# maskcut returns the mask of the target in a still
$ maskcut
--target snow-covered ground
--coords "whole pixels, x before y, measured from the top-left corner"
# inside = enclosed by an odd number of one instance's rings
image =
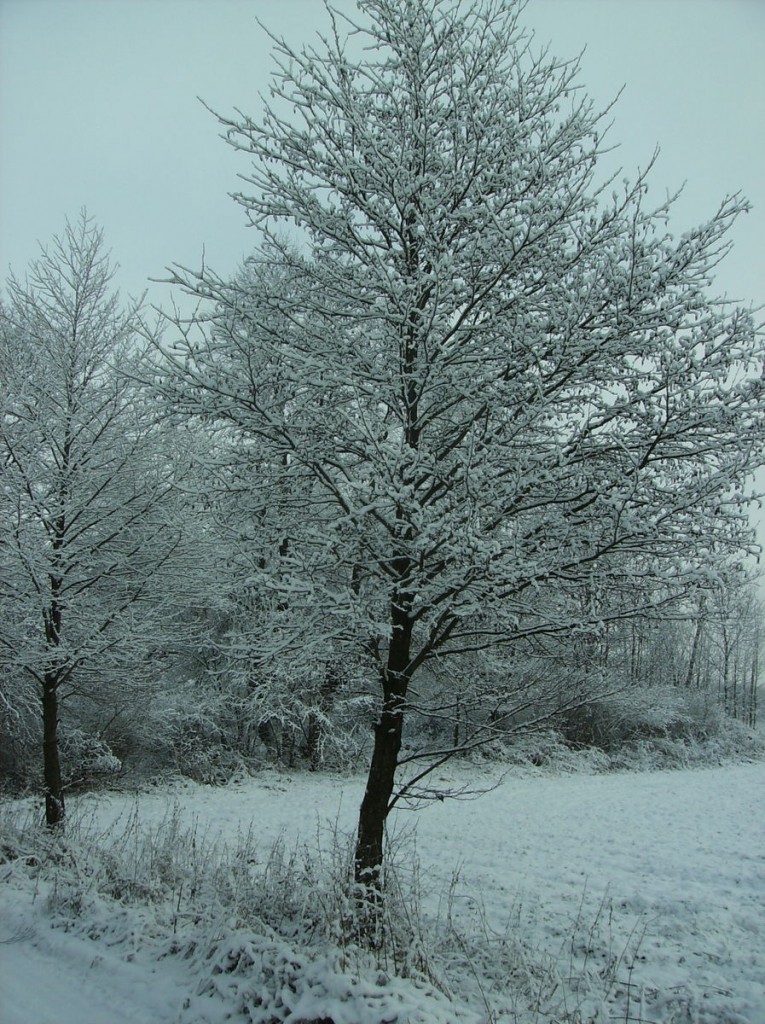
[[[255,964],[279,961],[283,986],[298,973],[322,978],[282,1019],[295,1022],[331,1012],[334,1024],[358,1024],[386,1020],[439,1023],[453,1020],[590,1021],[624,1020],[681,1024],[763,1024],[765,1020],[765,763],[678,772],[555,776],[514,771],[479,798],[428,802],[418,814],[400,811],[393,822],[394,848],[402,869],[417,858],[425,922],[452,918],[454,933],[448,976],[454,1008],[426,986],[384,977],[348,981],[336,959],[291,952],[271,939],[267,958],[256,938],[236,968],[211,969],[217,979],[239,974],[238,987],[259,985]],[[200,979],[200,957],[156,954],[164,938],[116,904],[94,901],[68,910],[77,923],[68,930],[50,881],[34,882],[34,873],[14,859],[0,868],[0,1017],[5,1024],[153,1024],[226,1020],[226,988],[218,982],[213,1003]],[[250,830],[263,857],[281,835],[287,848],[299,845],[326,859],[338,833],[351,835],[363,786],[362,779],[271,772],[221,789],[184,784],[134,797],[118,794],[81,796],[69,808],[113,838],[137,810],[142,827],[157,829],[170,818],[195,825],[200,849],[219,836],[231,841]],[[497,772],[454,765],[439,774],[444,786],[491,785]],[[238,1021],[270,1020],[252,1009]]]

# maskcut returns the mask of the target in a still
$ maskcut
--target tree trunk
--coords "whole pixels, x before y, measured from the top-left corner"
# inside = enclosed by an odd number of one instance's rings
[[[43,678],[42,711],[43,725],[43,769],[45,801],[46,825],[51,829],[63,822],[65,812],[58,743],[59,706],[58,691],[60,676],[59,650],[61,641],[62,621],[62,609],[60,599],[62,583],[60,576],[50,575],[51,601],[43,616],[47,650],[49,660]],[[53,550],[58,551],[64,531],[64,524],[62,518],[57,524],[57,532]]]
[[[755,729],[757,722],[757,690],[758,668],[758,648],[755,647],[751,669],[750,686],[749,711],[749,725]],[[760,641],[758,637],[757,643]]]
[[[375,727],[375,740],[366,788],[360,811],[357,843],[355,857],[355,876],[357,882],[372,889],[379,890],[382,864],[384,827],[392,794],[401,741],[403,714],[397,707],[396,699],[386,699],[385,706]]]
[[[695,671],[703,623],[702,610],[700,606],[698,618],[696,620],[692,644],[688,666],[685,679],[685,686],[688,690],[692,687],[694,671]]]
[[[63,822],[65,809],[58,745],[58,681],[55,676],[45,675],[42,702],[43,732],[43,758],[46,825],[51,829]]]
[[[364,797],[361,805],[355,855],[355,880],[363,889],[362,902],[368,910],[379,904],[382,892],[382,874],[384,829],[392,795],[402,736],[404,705],[408,684],[412,626],[407,609],[396,602],[392,610],[393,627],[386,665],[382,673],[383,705],[380,717],[374,728],[374,747]]]

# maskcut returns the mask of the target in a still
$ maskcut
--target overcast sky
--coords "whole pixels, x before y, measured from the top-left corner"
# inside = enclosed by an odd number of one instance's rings
[[[232,152],[218,137],[218,126],[196,97],[227,114],[235,105],[256,116],[270,73],[269,41],[255,18],[296,43],[311,39],[327,22],[321,0],[0,0],[0,268],[23,271],[36,249],[84,205],[105,230],[107,243],[121,267],[118,282],[123,291],[137,293],[172,261],[197,266],[204,245],[207,264],[224,273],[233,269],[256,242],[239,209],[228,197],[248,157]],[[524,20],[558,57],[573,57],[586,47],[580,82],[600,105],[608,102],[625,86],[613,115],[612,141],[620,143],[620,162],[628,174],[647,161],[658,143],[662,153],[651,179],[655,199],[688,181],[672,223],[678,232],[710,216],[724,194],[741,189],[756,207],[735,229],[736,249],[718,276],[722,288],[741,300],[765,301],[765,0],[529,0]],[[166,293],[159,287],[151,289],[152,300],[162,301]],[[336,7],[353,9],[352,0],[339,0]]]

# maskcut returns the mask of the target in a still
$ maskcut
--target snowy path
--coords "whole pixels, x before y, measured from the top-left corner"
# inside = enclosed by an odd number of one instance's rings
[[[520,921],[525,936],[536,946],[557,956],[565,952],[573,921],[579,917],[581,934],[592,941],[593,955],[621,954],[629,938],[646,929],[633,979],[635,986],[666,993],[647,1016],[655,1020],[697,1020],[703,1024],[764,1024],[765,1015],[765,763],[704,770],[634,774],[548,776],[509,776],[500,787],[476,800],[429,803],[418,815],[398,813],[398,825],[406,830],[415,824],[426,902],[433,907],[459,864],[463,889],[483,898],[488,922],[499,931]],[[123,954],[47,929],[37,916],[25,934],[24,908],[0,887],[1,939],[14,939],[0,946],[0,1018],[4,1024],[170,1024],[184,995],[183,964],[125,963]],[[169,799],[181,799],[203,833],[232,835],[251,826],[266,848],[280,835],[309,844],[335,827],[351,833],[363,785],[360,780],[271,774],[225,790],[188,786],[173,792],[142,795],[139,804],[142,820],[155,821],[167,812]],[[113,795],[104,802],[82,797],[82,806],[96,805],[98,820],[107,822],[130,806],[131,799]],[[457,782],[466,777],[464,768],[456,767],[440,774]]]
[[[0,949],[0,1020],[5,1024],[165,1024],[174,1021],[189,984],[175,965],[146,968],[101,951],[86,940],[77,940],[65,934],[47,933],[25,941],[6,942]]]

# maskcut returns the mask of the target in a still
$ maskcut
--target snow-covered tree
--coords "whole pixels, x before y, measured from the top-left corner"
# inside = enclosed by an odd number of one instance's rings
[[[112,272],[100,232],[84,214],[33,261],[24,280],[10,277],[0,325],[0,649],[6,708],[13,709],[32,693],[42,712],[44,782],[47,823],[53,826],[63,818],[64,805],[58,731],[61,702],[76,695],[91,699],[128,701],[145,674],[148,654],[166,638],[172,618],[171,602],[158,598],[158,582],[178,544],[179,531],[168,512],[169,464],[156,440],[152,413],[126,372],[134,358],[136,309],[121,311],[117,295],[109,292]]]
[[[537,55],[517,23],[523,6],[514,0],[359,0],[358,23],[345,35],[337,14],[327,40],[300,52],[275,39],[278,70],[260,120],[221,117],[229,144],[255,158],[238,200],[262,239],[245,276],[226,283],[209,272],[175,271],[174,281],[210,303],[209,312],[164,351],[173,371],[162,384],[177,406],[235,431],[251,454],[251,484],[260,493],[258,541],[266,552],[252,578],[273,601],[256,637],[261,661],[353,656],[356,674],[375,677],[379,696],[370,769],[359,819],[356,879],[379,886],[385,820],[395,796],[405,714],[417,701],[417,680],[426,670],[459,697],[460,675],[438,670],[472,655],[563,636],[597,637],[611,619],[644,614],[717,577],[726,556],[751,545],[743,486],[763,455],[763,342],[750,313],[713,297],[713,269],[727,249],[727,229],[747,205],[739,195],[726,198],[710,221],[675,238],[669,230],[670,201],[650,205],[646,172],[619,185],[599,172],[604,123],[578,86],[576,64]]]

